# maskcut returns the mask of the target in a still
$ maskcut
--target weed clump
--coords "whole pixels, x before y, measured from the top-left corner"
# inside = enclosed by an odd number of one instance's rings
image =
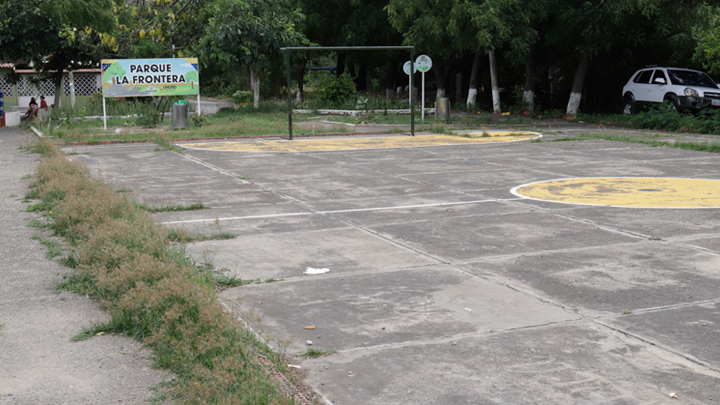
[[[76,339],[88,338],[100,332],[120,333],[139,339],[155,350],[156,365],[172,370],[179,377],[164,394],[180,403],[218,403],[229,404],[260,403],[289,404],[294,403],[271,378],[258,360],[259,356],[265,356],[273,361],[278,369],[285,371],[283,359],[265,346],[217,301],[214,292],[218,285],[239,285],[243,282],[235,278],[224,280],[217,274],[209,279],[207,271],[187,257],[182,246],[171,242],[167,231],[154,223],[148,212],[126,196],[114,191],[100,179],[93,177],[84,165],[70,161],[56,151],[53,145],[41,140],[33,150],[41,151],[47,158],[39,165],[27,198],[41,200],[31,207],[50,219],[48,227],[57,235],[65,238],[73,253],[62,261],[75,269],[58,287],[95,297],[111,316],[110,322],[93,326],[80,333]]]

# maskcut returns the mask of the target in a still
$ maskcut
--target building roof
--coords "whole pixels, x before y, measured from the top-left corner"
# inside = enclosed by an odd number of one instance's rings
[[[73,73],[101,73],[101,69],[99,68],[84,68],[82,69],[77,69],[73,70]],[[16,69],[15,72],[19,74],[28,74],[39,73],[34,69]],[[69,71],[65,70],[63,71],[66,73]],[[56,72],[52,70],[48,72]]]
[[[102,73],[101,69],[99,68],[86,68],[76,69],[72,71],[75,73]],[[34,69],[15,69],[15,72],[19,74],[30,74],[39,73]],[[0,62],[0,68],[14,69],[15,64],[8,62]],[[65,74],[69,70],[64,70]],[[54,70],[49,72],[55,72]]]

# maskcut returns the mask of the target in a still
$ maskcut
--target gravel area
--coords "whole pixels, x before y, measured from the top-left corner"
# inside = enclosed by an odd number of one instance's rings
[[[45,258],[47,248],[31,238],[35,235],[52,240],[51,234],[27,226],[34,214],[26,212],[27,204],[22,201],[39,159],[38,155],[27,153],[19,149],[22,144],[32,142],[34,135],[21,129],[0,128],[0,247],[0,357],[0,404],[142,404],[154,394],[149,388],[173,376],[169,372],[152,368],[152,353],[134,340],[122,336],[104,335],[74,343],[70,339],[84,327],[106,320],[107,316],[92,299],[72,293],[55,291],[55,286],[68,269],[56,262]]]

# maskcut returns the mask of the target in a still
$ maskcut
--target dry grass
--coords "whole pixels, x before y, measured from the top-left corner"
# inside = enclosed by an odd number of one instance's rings
[[[257,360],[261,354],[273,360],[276,367],[285,372],[284,359],[271,351],[219,304],[215,296],[216,285],[207,271],[201,271],[178,244],[170,242],[167,231],[154,223],[148,213],[127,197],[114,191],[101,180],[91,176],[87,168],[80,163],[68,161],[44,138],[34,148],[47,157],[40,163],[28,197],[41,200],[32,207],[48,218],[56,235],[64,237],[75,253],[73,259],[65,261],[74,265],[74,271],[59,287],[95,297],[112,317],[108,323],[94,326],[77,335],[77,340],[90,337],[101,331],[128,335],[142,341],[154,350],[157,365],[172,370],[178,377],[176,382],[166,388],[162,395],[178,403],[199,404],[289,404],[293,403]]]

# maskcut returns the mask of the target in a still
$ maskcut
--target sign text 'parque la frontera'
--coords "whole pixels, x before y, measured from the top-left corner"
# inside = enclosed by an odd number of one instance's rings
[[[174,58],[172,59],[135,59],[113,60],[102,60],[102,70],[103,92],[104,97],[172,96],[199,94],[199,72],[197,58]]]

